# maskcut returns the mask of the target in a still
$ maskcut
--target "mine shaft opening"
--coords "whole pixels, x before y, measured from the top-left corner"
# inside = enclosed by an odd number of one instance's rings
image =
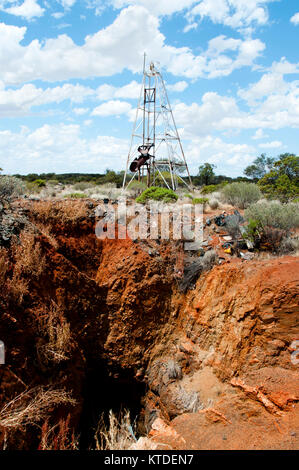
[[[130,415],[130,421],[135,438],[137,439],[142,431],[143,425],[141,417],[142,401],[146,393],[146,384],[138,380],[134,377],[133,372],[122,369],[112,371],[106,363],[97,361],[88,365],[83,388],[83,404],[79,427],[79,448],[83,450],[94,449],[96,444],[95,439],[95,434],[100,422],[104,423],[106,429],[109,429],[109,415],[110,409],[118,419],[124,411],[129,411]]]

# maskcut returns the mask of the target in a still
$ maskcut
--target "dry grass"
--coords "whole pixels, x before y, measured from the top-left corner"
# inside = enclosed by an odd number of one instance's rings
[[[45,265],[45,259],[42,255],[40,244],[39,242],[36,242],[35,236],[32,232],[23,231],[20,235],[19,242],[15,240],[12,246],[12,251],[14,256],[15,262],[14,271],[14,275],[18,277],[25,275],[36,278],[39,278],[44,269]]]
[[[46,419],[49,409],[64,404],[75,405],[76,401],[72,399],[69,393],[64,390],[49,388],[47,389],[41,386],[38,386],[25,391],[16,397],[4,406],[0,412],[0,427],[4,428],[4,430],[16,430],[31,425],[35,425],[44,419]]]
[[[11,245],[11,249],[14,260],[14,269],[11,278],[7,280],[7,286],[10,294],[15,303],[21,304],[25,295],[28,293],[29,279],[38,279],[45,268],[45,259],[42,255],[40,244],[35,240],[35,236],[32,232],[23,231],[20,235],[19,240],[15,239]]]
[[[46,420],[41,429],[42,433],[41,436],[41,441],[39,446],[39,450],[79,450],[79,439],[70,428],[69,424],[70,420],[70,415],[68,415],[67,419],[62,419],[55,425],[51,427],[49,426],[49,422],[50,421]]]
[[[137,442],[134,432],[134,423],[132,426],[130,419],[130,414],[128,410],[121,412],[118,417],[110,409],[109,416],[109,427],[106,426],[103,415],[101,417],[95,434],[96,450],[128,450],[131,446]]]
[[[53,363],[58,363],[69,359],[68,353],[71,351],[72,346],[71,339],[70,324],[65,319],[59,306],[52,301],[51,307],[47,313],[41,317],[38,317],[39,325],[39,331],[46,340],[46,344],[39,345],[37,349],[40,362],[44,364]]]
[[[36,219],[41,221],[45,223],[52,219],[59,221],[63,223],[72,222],[76,221],[87,216],[87,209],[86,202],[78,200],[53,201],[37,201],[32,204],[31,212]]]
[[[35,224],[39,231],[47,240],[52,246],[55,250],[57,250],[59,246],[59,245],[54,235],[51,230],[50,226],[39,222],[36,222]]]

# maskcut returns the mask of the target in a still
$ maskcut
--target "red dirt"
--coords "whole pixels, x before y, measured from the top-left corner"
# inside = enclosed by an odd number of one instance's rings
[[[298,411],[298,365],[292,364],[290,346],[295,339],[299,339],[298,316],[299,259],[291,256],[268,260],[243,262],[234,258],[199,278],[194,289],[185,294],[178,292],[175,269],[178,258],[178,244],[149,242],[134,242],[130,240],[97,240],[94,234],[94,218],[66,226],[53,220],[50,226],[59,246],[55,249],[43,235],[38,236],[45,262],[44,270],[39,279],[30,279],[29,291],[21,305],[14,305],[3,292],[1,303],[0,338],[4,339],[7,350],[6,366],[1,366],[0,404],[4,404],[27,387],[51,384],[66,387],[78,401],[77,407],[60,410],[58,417],[72,415],[72,424],[77,428],[82,407],[82,391],[87,364],[99,360],[115,373],[127,373],[148,384],[149,390],[144,399],[143,417],[148,430],[158,416],[171,427],[153,429],[150,435],[152,440],[166,444],[174,449],[297,449],[299,442]],[[73,347],[70,359],[58,366],[48,369],[39,364],[36,355],[36,346],[40,333],[37,327],[37,318],[47,312],[52,300],[58,305],[71,327]],[[34,428],[11,437],[9,448],[37,448],[40,433]],[[204,408],[192,413],[188,413],[178,398],[182,388],[189,393],[197,393]],[[167,360],[173,360],[182,370],[182,377],[169,378]],[[56,422],[55,412],[51,418]]]

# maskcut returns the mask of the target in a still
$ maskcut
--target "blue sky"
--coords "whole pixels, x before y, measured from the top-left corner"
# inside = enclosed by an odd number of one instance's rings
[[[262,153],[273,156],[286,152],[299,153],[299,0],[31,0],[0,0],[0,164],[5,173],[56,172],[103,172],[108,168],[116,170],[124,169],[128,152],[134,112],[139,94],[144,51],[150,60],[159,61],[191,173],[196,175],[199,165],[205,162],[215,163],[218,175],[238,176],[253,159]]]

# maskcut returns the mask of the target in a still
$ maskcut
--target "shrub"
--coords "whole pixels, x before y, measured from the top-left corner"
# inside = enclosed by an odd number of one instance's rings
[[[25,189],[24,183],[18,178],[11,176],[0,176],[0,199],[7,200],[18,196],[24,193]]]
[[[209,201],[209,205],[212,210],[214,210],[218,208],[219,206],[219,201],[216,199],[212,199],[210,200]]]
[[[33,181],[33,184],[38,187],[41,188],[41,187],[45,187],[46,185],[46,181],[41,179],[35,179],[37,180]]]
[[[253,220],[262,227],[267,226],[289,231],[288,230],[299,227],[299,213],[297,204],[292,203],[282,204],[276,201],[269,201],[264,202],[259,202],[250,206],[245,212],[245,218],[248,220],[252,219]]]
[[[133,197],[136,197],[143,192],[146,188],[147,187],[145,183],[141,181],[133,180],[129,186],[128,189],[133,193]]]
[[[94,184],[88,182],[82,181],[81,182],[75,183],[73,187],[74,187],[74,189],[79,191],[83,191],[94,186]]]
[[[192,200],[193,198],[194,197],[190,194],[186,193],[183,195],[185,198],[188,198]]]
[[[51,186],[56,186],[60,184],[58,180],[54,179],[51,179],[47,181],[47,184]]]
[[[299,238],[293,238],[285,237],[282,241],[279,248],[279,252],[282,254],[285,254],[297,252],[299,249]]]
[[[172,203],[177,201],[178,197],[176,193],[173,190],[165,188],[159,187],[151,187],[143,191],[143,192],[136,200],[136,202],[141,203],[145,203],[149,200],[161,201],[167,203]]]
[[[222,190],[222,194],[225,202],[237,207],[243,209],[256,202],[261,198],[261,192],[258,187],[258,186],[253,183],[240,182],[238,183],[232,183],[224,186]]]
[[[64,195],[64,198],[69,198],[78,199],[85,198],[88,196],[84,193],[72,193]]]
[[[223,182],[219,184],[215,184],[207,185],[202,188],[201,189],[201,193],[204,194],[209,194],[220,190],[229,183],[225,182]]]
[[[192,203],[196,205],[196,204],[200,204],[205,205],[208,203],[209,203],[209,199],[207,198],[193,198]]]
[[[291,154],[284,154],[280,156],[279,160],[275,162],[268,173],[266,174],[259,180],[258,185],[268,198],[277,198],[283,202],[286,202],[292,198],[294,198],[299,195],[299,157]]]

